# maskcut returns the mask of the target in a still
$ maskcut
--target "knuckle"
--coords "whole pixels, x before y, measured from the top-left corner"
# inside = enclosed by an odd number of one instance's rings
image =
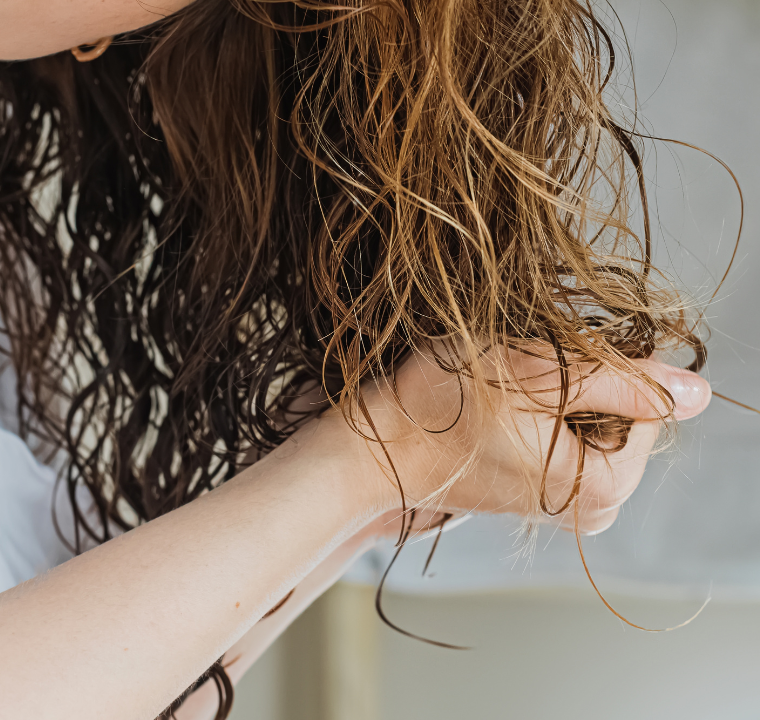
[[[656,415],[659,411],[660,402],[653,390],[642,381],[639,383],[628,385],[627,398],[627,405],[631,411],[625,415],[637,418],[648,418]]]
[[[628,459],[621,462],[607,456],[599,458],[597,472],[591,473],[584,479],[588,496],[593,499],[594,505],[601,510],[611,510],[618,507],[629,498],[639,484],[642,474],[640,464]]]
[[[587,535],[598,534],[607,530],[615,523],[620,511],[619,507],[599,513],[596,513],[592,515],[581,519],[580,528],[581,533]]]

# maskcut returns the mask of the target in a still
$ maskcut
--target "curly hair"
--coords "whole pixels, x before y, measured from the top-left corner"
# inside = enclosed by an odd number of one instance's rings
[[[21,435],[43,437],[67,454],[66,479],[77,517],[77,551],[85,534],[102,543],[114,532],[160,516],[235,475],[243,464],[279,445],[299,424],[322,409],[290,413],[294,398],[319,385],[356,428],[364,410],[360,386],[367,377],[392,377],[394,367],[414,348],[450,347],[440,365],[470,380],[484,413],[488,384],[514,381],[507,369],[494,381],[477,360],[487,348],[545,343],[556,353],[562,388],[555,414],[593,448],[606,433],[624,444],[628,420],[602,416],[567,416],[568,363],[581,361],[640,375],[669,403],[667,392],[632,363],[660,346],[685,343],[697,349],[697,368],[705,355],[675,291],[650,265],[651,241],[639,135],[604,102],[615,70],[615,45],[588,3],[576,0],[200,0],[148,30],[120,38],[99,60],[81,65],[68,53],[0,67],[0,312],[17,376]],[[74,503],[75,487],[88,487],[102,520],[97,526]],[[636,234],[631,224],[631,196],[641,201],[643,234]],[[554,515],[568,508],[578,487],[562,508],[550,508],[541,487],[535,511]],[[49,410],[55,398],[63,402],[59,416]]]

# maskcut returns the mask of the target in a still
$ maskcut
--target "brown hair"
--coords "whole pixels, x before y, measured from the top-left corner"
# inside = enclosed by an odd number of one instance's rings
[[[444,339],[453,353],[438,359],[450,371],[469,378],[485,413],[487,384],[513,381],[506,366],[498,379],[488,378],[477,359],[490,347],[545,343],[555,351],[563,388],[556,416],[593,447],[603,430],[624,439],[628,423],[613,417],[566,417],[568,362],[589,361],[641,376],[631,359],[648,357],[658,345],[698,342],[675,294],[650,265],[650,230],[638,136],[603,101],[616,62],[613,43],[587,3],[574,0],[297,0],[202,0],[137,37],[122,38],[95,62],[79,65],[69,53],[0,67],[0,309],[17,375],[21,434],[40,434],[68,453],[66,480],[72,497],[77,483],[89,487],[103,523],[100,530],[77,509],[77,528],[102,542],[111,536],[110,523],[125,529],[168,512],[236,474],[247,451],[262,454],[282,442],[309,412],[284,427],[277,422],[303,388],[321,384],[355,426],[362,412],[360,382],[371,376],[387,377],[409,351]],[[629,224],[631,191],[642,199],[644,232],[639,236]],[[563,508],[549,508],[542,488],[535,511],[554,514],[571,506],[577,486]],[[51,397],[65,400],[64,418],[49,413]],[[648,379],[666,402],[667,392]]]

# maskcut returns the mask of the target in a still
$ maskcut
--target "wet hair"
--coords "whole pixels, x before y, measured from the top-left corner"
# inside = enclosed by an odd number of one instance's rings
[[[0,311],[18,381],[18,418],[22,437],[38,436],[66,453],[65,481],[77,514],[76,551],[88,536],[97,542],[170,511],[234,476],[244,464],[277,446],[321,407],[293,414],[291,404],[305,390],[320,386],[358,431],[363,412],[361,381],[392,376],[394,368],[415,348],[437,353],[441,367],[470,381],[478,409],[486,413],[488,385],[515,381],[506,365],[495,380],[479,360],[488,348],[548,346],[556,355],[561,387],[554,444],[562,422],[569,422],[583,447],[622,447],[630,422],[609,416],[567,416],[569,364],[582,361],[640,376],[672,407],[668,393],[631,362],[665,346],[692,345],[698,369],[705,356],[679,296],[651,265],[651,239],[639,137],[631,120],[613,116],[605,101],[616,60],[614,42],[587,2],[572,0],[280,0],[200,0],[147,30],[120,38],[95,62],[80,63],[69,53],[0,65]],[[582,473],[563,507],[549,507],[543,484],[535,496],[535,513],[556,514],[571,507]],[[77,485],[88,487],[101,522],[95,523],[73,501]],[[632,197],[640,204],[640,232],[632,226]]]

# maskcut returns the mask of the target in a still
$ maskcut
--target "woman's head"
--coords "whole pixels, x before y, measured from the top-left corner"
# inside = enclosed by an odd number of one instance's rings
[[[646,195],[636,141],[603,102],[615,59],[613,44],[586,4],[567,0],[439,0],[357,3],[209,1],[195,3],[139,37],[124,38],[93,64],[79,65],[68,53],[1,69],[2,289],[0,304],[19,378],[21,427],[50,435],[70,453],[69,482],[89,485],[103,516],[126,527],[165,513],[236,473],[247,451],[267,452],[293,428],[281,423],[291,402],[305,387],[321,384],[350,420],[361,414],[360,382],[370,377],[389,376],[411,348],[437,349],[441,366],[468,377],[485,413],[488,383],[512,380],[508,363],[489,369],[478,359],[492,347],[544,344],[556,355],[562,385],[568,384],[567,363],[588,361],[636,372],[627,359],[648,357],[657,345],[692,340],[681,309],[650,266]],[[639,195],[645,213],[641,237],[629,226],[630,193]],[[56,420],[46,412],[51,395],[67,396],[68,414]],[[560,423],[568,387],[557,401]]]

